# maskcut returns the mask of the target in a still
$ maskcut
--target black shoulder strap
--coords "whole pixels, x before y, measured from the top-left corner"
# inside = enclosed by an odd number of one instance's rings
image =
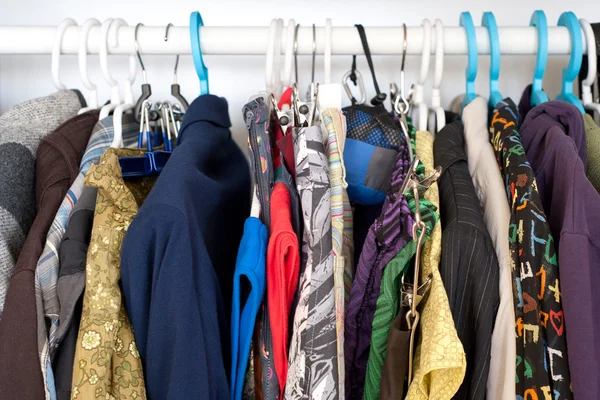
[[[371,105],[378,105],[383,104],[387,96],[385,93],[381,93],[377,80],[371,55],[366,35],[364,28],[361,24],[356,24],[355,26],[357,29],[363,48],[364,53],[367,60],[368,64],[373,80],[374,85],[377,95],[371,101]],[[351,80],[356,84],[356,76],[354,72],[356,69],[356,55],[353,56],[352,71],[350,76]]]

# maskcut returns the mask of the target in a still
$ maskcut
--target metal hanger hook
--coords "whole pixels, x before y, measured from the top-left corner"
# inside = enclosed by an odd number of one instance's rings
[[[403,23],[403,41],[402,58],[400,76],[400,92],[395,101],[394,108],[397,114],[407,114],[410,108],[410,105],[406,97],[405,92],[405,62],[407,50],[407,27],[405,23]],[[400,101],[402,101],[402,106],[400,105]]]
[[[315,73],[316,51],[317,46],[316,43],[316,28],[315,24],[312,24],[312,56],[311,79],[311,83],[309,86],[306,97],[307,101],[311,101],[309,100],[312,99],[315,92]]]
[[[311,80],[311,84],[314,84],[315,76],[315,69],[316,51],[317,47],[316,40],[316,29],[315,24],[312,24],[312,32],[313,36],[312,45],[312,65]]]
[[[146,70],[143,62],[141,56],[139,49],[138,36],[138,30],[140,26],[144,26],[144,24],[142,23],[138,23],[135,28],[134,33],[134,45],[135,49],[142,71],[144,82],[146,84],[148,83]]]
[[[176,55],[176,60],[174,68],[173,79],[175,84],[177,84],[177,74],[179,59],[179,55]],[[172,23],[169,23],[166,27],[164,39],[165,42],[169,41],[168,40],[168,36],[170,27],[174,26],[173,25]]]
[[[297,60],[298,46],[298,33],[300,25],[301,24],[297,24],[295,28],[294,39],[293,51],[294,55],[295,73],[295,83],[299,82],[298,81],[298,64]]]

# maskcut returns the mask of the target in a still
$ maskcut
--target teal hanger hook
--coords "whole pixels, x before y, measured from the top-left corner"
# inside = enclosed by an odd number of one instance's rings
[[[475,29],[472,18],[469,12],[462,12],[460,18],[460,26],[464,27],[467,38],[468,59],[468,63],[466,71],[466,92],[463,101],[463,108],[476,98],[475,87],[475,81],[477,73],[478,59],[478,54]]]
[[[549,101],[547,94],[543,91],[542,82],[547,62],[548,52],[548,31],[547,20],[544,11],[540,10],[536,10],[532,15],[530,22],[530,26],[534,26],[537,28],[538,42],[538,46],[531,95],[531,106],[533,107]]]
[[[577,18],[573,12],[565,12],[559,17],[558,26],[564,26],[568,28],[571,42],[571,54],[568,66],[563,69],[562,90],[560,94],[556,99],[562,101],[568,102],[574,105],[583,113],[585,112],[583,105],[579,98],[573,94],[573,81],[577,78],[582,63],[583,49],[583,43],[581,30],[579,22]]]
[[[191,12],[190,19],[190,31],[191,47],[194,63],[200,82],[200,95],[209,94],[208,70],[204,63],[200,43],[200,39],[199,28],[204,26],[202,18],[199,12]]]
[[[484,12],[482,19],[482,26],[486,27],[489,35],[490,45],[490,84],[489,105],[494,108],[503,98],[499,91],[499,85],[498,83],[500,71],[500,59],[501,55],[498,29],[495,18],[492,12]]]

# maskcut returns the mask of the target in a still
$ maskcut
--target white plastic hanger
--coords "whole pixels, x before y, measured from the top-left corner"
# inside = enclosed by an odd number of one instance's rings
[[[88,46],[88,39],[89,33],[92,27],[100,25],[100,23],[96,18],[92,18],[85,21],[81,27],[80,31],[79,40],[78,59],[80,75],[82,81],[85,87],[88,91],[87,107],[82,108],[77,114],[81,114],[90,110],[97,109],[98,107],[97,86],[90,80],[87,60]]]
[[[286,48],[284,57],[283,82],[286,87],[291,87],[292,83],[292,67],[294,59],[294,43],[295,29],[296,25],[294,19],[289,19],[286,32]]]
[[[596,79],[597,68],[596,61],[597,56],[595,35],[589,22],[584,19],[579,19],[580,25],[584,33],[584,36],[587,43],[588,69],[587,77],[582,82],[582,89],[581,96],[583,105],[586,110],[590,110],[600,114],[600,104],[593,101],[593,97],[591,91],[591,87],[593,86]]]
[[[326,19],[324,43],[325,43],[324,54],[324,84],[319,85],[318,101],[320,109],[332,108],[341,109],[342,105],[342,86],[339,82],[333,83],[331,81],[331,62],[332,40],[332,22],[330,18]]]
[[[265,86],[267,91],[272,93],[277,99],[280,93],[282,84],[280,63],[281,45],[281,32],[283,28],[283,19],[272,19],[270,27],[266,55],[265,80]]]
[[[414,106],[412,110],[413,120],[414,118],[418,130],[427,130],[428,112],[428,107],[424,99],[424,85],[426,81],[429,69],[431,46],[431,24],[428,19],[424,19],[422,24],[423,32],[423,43],[420,75],[414,87],[414,96],[413,100]]]
[[[99,119],[101,120],[109,116],[110,112],[114,110],[119,104],[122,104],[120,94],[118,81],[115,80],[110,73],[108,66],[108,59],[109,39],[110,37],[110,46],[114,47],[118,45],[118,36],[113,32],[118,32],[118,26],[127,26],[126,22],[121,19],[114,19],[109,18],[102,23],[101,36],[101,44],[99,54],[101,70],[104,78],[111,88],[111,96],[110,103],[101,108]],[[116,24],[112,31],[111,30],[111,25]],[[112,32],[113,33],[112,37],[108,34]]]
[[[434,26],[435,28],[435,61],[434,80],[432,89],[431,108],[431,118],[429,122],[429,132],[439,132],[446,124],[444,108],[441,105],[441,96],[440,89],[443,75],[444,53],[444,33],[443,24],[440,19],[436,19]]]
[[[133,92],[133,86],[137,73],[137,65],[134,53],[131,53],[129,57],[129,73],[128,77],[124,82],[124,103],[115,107],[113,115],[113,130],[114,132],[113,141],[110,146],[116,148],[124,146],[122,135],[123,117],[124,112],[133,109],[135,106],[135,102]],[[128,26],[127,24],[123,25],[117,21],[111,25],[111,30],[116,38],[117,37],[120,26]],[[137,26],[134,32],[134,42],[137,42]]]
[[[65,90],[68,88],[61,82],[59,73],[60,69],[60,56],[63,37],[65,32],[69,26],[77,26],[77,23],[72,18],[67,18],[58,25],[57,30],[55,36],[53,47],[51,65],[51,71],[53,83],[57,90]]]

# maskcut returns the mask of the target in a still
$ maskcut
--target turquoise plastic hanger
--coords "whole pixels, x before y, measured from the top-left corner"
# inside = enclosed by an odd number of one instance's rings
[[[564,26],[568,28],[570,34],[571,46],[571,55],[569,63],[567,67],[563,69],[562,90],[560,94],[556,99],[557,100],[568,102],[574,105],[583,113],[585,113],[582,103],[578,97],[573,94],[573,82],[578,76],[582,61],[583,52],[583,48],[581,30],[579,22],[577,18],[573,12],[565,12],[559,17],[558,26]]]
[[[468,62],[466,72],[466,92],[463,101],[463,108],[476,98],[475,87],[475,81],[477,73],[478,57],[476,35],[472,18],[469,12],[462,12],[460,18],[460,26],[464,27],[467,36]]]
[[[498,30],[495,18],[492,12],[484,12],[482,19],[482,26],[486,27],[489,35],[490,43],[490,84],[489,105],[494,108],[499,102],[503,100],[503,97],[500,93],[498,87],[499,87],[498,82],[500,70],[500,59],[501,55],[500,50],[500,46]]]
[[[534,26],[537,28],[538,42],[538,46],[532,86],[531,99],[530,105],[533,107],[549,101],[547,94],[543,91],[542,82],[547,62],[548,52],[548,31],[547,20],[545,14],[542,10],[536,10],[532,15],[530,22],[530,26]]]
[[[194,63],[200,82],[200,95],[209,94],[208,70],[204,63],[200,43],[199,27],[204,26],[200,13],[196,11],[191,13],[190,18],[190,31],[191,47]]]

